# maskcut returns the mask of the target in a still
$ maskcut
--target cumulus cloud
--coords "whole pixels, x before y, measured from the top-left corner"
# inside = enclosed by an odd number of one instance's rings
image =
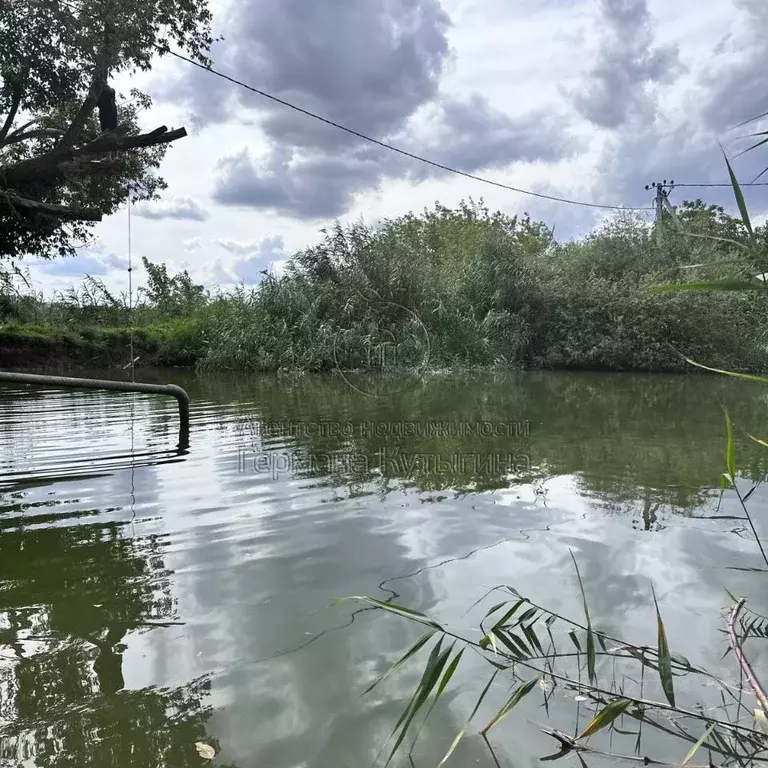
[[[589,74],[589,82],[583,92],[574,95],[573,102],[579,112],[594,124],[606,128],[617,128],[634,117],[653,117],[654,101],[648,87],[654,84],[666,84],[671,82],[683,71],[677,46],[670,45],[653,47],[654,37],[653,18],[648,8],[647,0],[601,0],[599,10],[599,27],[602,31],[596,60]]]
[[[726,132],[738,122],[764,110],[758,96],[768,90],[765,63],[768,59],[768,6],[753,0],[736,0],[725,15],[715,18],[709,30],[713,43],[720,42],[715,51],[705,43],[687,50],[688,71],[678,79],[658,77],[658,48],[653,48],[653,19],[648,16],[644,1],[632,0],[602,0],[602,13],[611,32],[600,40],[604,49],[597,59],[605,63],[620,52],[615,44],[621,29],[639,23],[643,32],[632,38],[644,44],[628,51],[627,56],[643,66],[617,69],[646,77],[623,92],[611,77],[600,79],[577,104],[590,122],[605,130],[592,163],[592,193],[605,198],[607,190],[617,203],[629,205],[651,205],[653,193],[644,191],[644,185],[654,181],[675,179],[679,183],[727,183],[728,174],[718,142],[723,142],[732,158],[742,146],[729,141],[735,136]],[[699,198],[734,209],[734,198],[730,188],[690,188],[677,188],[670,199],[674,203]],[[758,151],[733,160],[738,177],[749,182],[768,164],[768,157]],[[747,201],[757,215],[768,208],[768,192],[763,188],[746,188]],[[615,106],[600,107],[604,95],[606,103],[616,101]],[[677,58],[672,49],[666,49],[673,62]],[[666,71],[681,73],[672,64]],[[731,28],[724,36],[722,27]]]
[[[453,57],[447,36],[452,22],[439,0],[385,0],[373,6],[366,0],[349,0],[330,9],[311,0],[236,0],[231,17],[224,63],[220,65],[278,97],[372,137],[398,145],[415,154],[428,154],[437,162],[468,172],[525,161],[562,157],[574,148],[564,138],[562,109],[511,116],[492,106],[477,93],[466,98],[440,93],[441,81]],[[221,205],[251,207],[309,220],[340,216],[350,208],[359,192],[375,190],[384,179],[408,177],[418,182],[445,173],[397,155],[261,97],[185,70],[176,97],[207,116],[209,93],[216,88],[219,120],[257,118],[268,144],[267,156],[256,158],[243,148],[222,158],[213,198]]]
[[[446,171],[372,144],[361,144],[348,151],[325,151],[315,148],[275,147],[264,162],[258,164],[245,149],[222,160],[213,198],[220,204],[271,210],[286,215],[310,220],[341,216],[351,207],[357,193],[377,189],[386,178],[408,178],[418,181],[445,175]],[[430,106],[428,115],[422,115],[418,126],[405,126],[393,143],[418,156],[424,156],[444,165],[470,174],[484,168],[501,167],[520,161],[557,160],[574,152],[578,145],[563,133],[563,123],[555,112],[538,112],[514,118],[490,106],[484,98],[476,94],[465,100],[447,97]]]
[[[659,0],[577,0],[571,3],[525,3],[512,14],[499,12],[487,21],[454,0],[384,0],[373,7],[365,0],[346,0],[332,9],[309,0],[231,0],[224,45],[213,50],[216,67],[284,99],[381,140],[465,172],[483,175],[486,169],[509,169],[516,163],[544,165],[548,174],[526,174],[537,191],[603,203],[651,205],[645,184],[660,178],[708,182],[728,180],[717,142],[727,128],[763,110],[757,95],[768,91],[768,4],[761,0],[739,0],[702,6],[694,0],[671,5]],[[167,96],[192,107],[214,133],[214,122],[259,125],[248,145],[213,142],[224,148],[212,189],[215,204],[275,213],[312,222],[346,214],[360,193],[386,188],[392,178],[422,184],[445,176],[443,171],[387,151],[184,64],[168,81]],[[558,232],[587,229],[599,212],[532,200],[530,212],[558,225]],[[714,202],[733,203],[728,189],[675,191],[674,202],[701,195]],[[763,156],[756,152],[737,161],[737,170],[746,181],[762,170]],[[234,257],[252,258],[251,244],[226,231]],[[515,38],[525,35],[511,62],[497,41]],[[551,33],[554,23],[567,17],[576,38]],[[760,188],[746,192],[760,209]],[[558,101],[554,91],[567,88],[567,96]],[[445,7],[456,13],[454,29]]]
[[[199,237],[195,237],[184,240],[182,244],[186,252],[194,252],[199,250],[203,247],[204,243],[203,239]]]
[[[58,259],[30,259],[26,262],[41,272],[51,275],[82,278],[88,275],[96,277],[102,277],[114,270],[127,268],[127,260],[119,257],[113,252],[107,252],[104,246],[100,244],[94,244],[86,249],[81,249],[75,256]]]
[[[217,238],[212,241],[229,252],[238,255],[252,255],[258,253],[272,253],[284,251],[284,242],[282,237],[277,236],[273,237],[267,236],[260,240],[242,241],[226,238]]]
[[[562,132],[567,119],[559,110],[543,109],[513,117],[490,105],[485,97],[475,93],[465,100],[447,96],[442,98],[428,112],[426,127],[418,141],[420,152],[439,159],[442,164],[467,173],[483,168],[500,167],[516,162],[557,161],[576,150],[580,144]],[[409,173],[416,176],[436,173],[429,166],[411,163]]]
[[[736,32],[728,35],[721,43],[717,55],[709,60],[699,82],[706,88],[701,116],[708,127],[716,131],[725,131],[768,110],[764,102],[760,102],[768,91],[768,4],[761,0],[733,0],[735,6],[741,13]]]
[[[245,241],[239,241],[227,238],[217,238],[212,242],[232,254],[236,254],[238,258],[224,262],[220,259],[216,260],[213,266],[213,276],[216,282],[222,284],[230,284],[237,283],[254,284],[259,282],[263,279],[265,271],[282,269],[288,258],[282,236],[265,236],[261,240]]]
[[[140,217],[150,219],[173,219],[182,220],[205,221],[209,216],[208,211],[197,201],[192,196],[177,196],[168,201],[139,202],[134,205],[134,214]]]
[[[376,186],[381,175],[381,163],[375,159],[368,159],[356,154],[334,156],[321,153],[308,154],[291,150],[275,150],[265,164],[258,166],[245,150],[221,162],[221,172],[213,197],[219,204],[269,209],[285,215],[308,219],[318,219],[340,215],[348,209],[357,190]]]
[[[400,126],[405,118],[437,93],[441,72],[450,54],[446,32],[451,21],[438,0],[384,0],[374,5],[362,0],[352,0],[330,8],[313,0],[235,0],[226,32],[227,45],[216,61],[237,73],[240,79],[260,85],[270,93],[350,125],[363,132],[386,133]],[[338,146],[343,138],[334,130],[220,80],[214,84],[206,73],[187,68],[166,90],[210,119],[228,120],[238,105],[259,108],[266,118],[263,124],[269,136],[294,145]],[[213,96],[215,110],[210,107]]]
[[[152,81],[151,86],[155,99],[184,104],[190,108],[186,119],[198,130],[226,121],[237,104],[236,92],[231,84],[222,79],[214,79],[210,73],[186,63],[177,62],[174,70],[178,76],[156,76]],[[229,57],[230,47],[224,41],[215,41],[211,48],[210,55],[218,68],[230,69]],[[218,34],[220,30],[213,30]]]

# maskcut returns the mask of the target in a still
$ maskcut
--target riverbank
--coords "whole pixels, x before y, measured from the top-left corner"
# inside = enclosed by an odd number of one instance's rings
[[[676,287],[695,280],[701,287],[726,278],[742,287],[759,271],[754,251],[735,251],[723,238],[736,242],[745,235],[743,225],[717,209],[697,203],[682,207],[678,220],[699,239],[671,231],[661,244],[645,221],[622,214],[606,221],[597,231],[576,241],[558,243],[543,223],[491,212],[477,204],[407,215],[372,228],[359,224],[327,229],[318,245],[295,254],[280,273],[267,273],[252,289],[242,286],[212,295],[185,272],[170,276],[165,267],[143,260],[148,282],[129,303],[93,278],[54,299],[0,292],[0,367],[14,368],[45,365],[74,368],[125,366],[130,363],[130,326],[139,366],[193,366],[200,370],[251,373],[284,371],[526,369],[689,372],[684,355],[708,366],[737,371],[768,371],[765,319],[768,315],[768,291],[653,290],[654,286]]]
[[[0,325],[0,369],[20,371],[44,371],[61,374],[93,369],[123,368],[131,361],[131,331],[126,328],[82,327],[75,329],[59,329],[51,327],[28,325]],[[133,333],[133,352],[137,367],[194,367],[199,358],[191,349],[174,338],[167,327],[136,328]]]
[[[397,360],[389,369],[381,365],[386,350],[379,355],[374,347],[343,355],[332,353],[303,367],[300,359],[280,357],[281,365],[271,364],[265,348],[260,355],[256,349],[239,347],[241,366],[230,355],[219,365],[224,349],[212,347],[200,318],[186,323],[198,329],[198,335],[180,331],[179,325],[157,325],[134,329],[91,326],[64,330],[50,327],[30,325],[0,325],[0,370],[39,372],[62,375],[97,369],[121,369],[130,365],[132,348],[136,368],[179,368],[209,372],[224,371],[235,373],[303,372],[322,373],[340,369],[346,371],[390,372],[398,370]],[[622,338],[606,334],[601,343],[582,354],[565,359],[553,350],[535,359],[498,359],[494,362],[457,358],[447,362],[442,356],[427,354],[418,359],[407,360],[399,369],[423,372],[434,370],[554,370],[697,374],[702,372],[686,362],[681,352],[713,367],[725,367],[739,372],[763,373],[767,370],[765,356],[748,359],[724,349],[711,348],[700,354],[690,352],[690,346],[681,345],[679,353],[672,344],[661,341],[638,351],[638,357],[633,360],[629,346],[622,357],[610,357]],[[253,363],[262,360],[262,366],[257,368]]]

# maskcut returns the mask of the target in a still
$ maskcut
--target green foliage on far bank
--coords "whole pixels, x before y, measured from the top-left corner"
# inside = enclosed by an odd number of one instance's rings
[[[96,279],[50,302],[6,291],[0,294],[0,322],[14,324],[16,334],[35,334],[34,326],[77,337],[82,344],[124,344],[125,328],[136,327],[135,342],[144,362],[196,366],[211,370],[254,371],[466,367],[583,368],[617,370],[690,370],[680,353],[708,365],[736,370],[764,370],[768,365],[763,318],[768,305],[762,291],[708,295],[684,291],[650,296],[645,289],[654,284],[755,276],[754,249],[744,250],[720,240],[691,237],[668,225],[659,244],[647,222],[625,213],[606,220],[594,233],[577,241],[558,243],[546,226],[527,217],[509,217],[471,201],[454,210],[443,207],[386,221],[374,229],[359,223],[327,229],[318,245],[297,253],[281,275],[269,274],[257,287],[210,295],[183,273],[169,276],[164,266],[144,262],[150,280],[131,313],[125,297],[114,297]],[[749,236],[743,224],[717,207],[698,202],[681,205],[677,217],[686,233],[713,235],[739,243]],[[758,228],[756,238],[765,252],[768,235]],[[0,326],[0,339],[12,329]]]

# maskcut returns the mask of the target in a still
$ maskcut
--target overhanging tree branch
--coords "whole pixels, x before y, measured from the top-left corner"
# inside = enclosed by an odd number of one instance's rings
[[[23,198],[5,190],[0,190],[0,198],[4,199],[16,209],[29,213],[50,215],[60,219],[90,221],[102,221],[102,214],[97,208],[80,208],[31,200]]]
[[[3,142],[11,128],[16,117],[22,98],[22,85],[20,79],[15,79],[12,85],[12,97],[10,109],[5,121],[0,131],[0,146],[2,146]]]
[[[184,127],[170,131],[163,126],[149,133],[136,136],[106,135],[81,148],[68,150],[61,152],[55,149],[51,153],[35,158],[30,158],[0,169],[0,177],[9,188],[24,183],[54,181],[91,173],[98,173],[115,167],[116,161],[95,159],[110,152],[118,152],[168,143],[188,135]]]
[[[40,128],[24,133],[15,132],[10,136],[8,136],[4,139],[0,138],[0,148],[4,147],[34,138],[59,137],[65,132],[61,130],[53,128]]]
[[[38,117],[26,123],[18,128],[14,131],[8,134],[8,138],[14,137],[22,133],[32,126],[42,123],[46,119],[43,117]]]
[[[82,3],[53,2],[45,0],[0,0],[0,27],[11,36],[0,45],[0,77],[4,84],[0,115],[0,265],[10,256],[72,254],[99,212],[106,218],[124,201],[131,186],[142,199],[153,199],[168,185],[156,172],[170,143],[186,135],[185,129],[170,131],[163,127],[148,134],[137,125],[137,115],[152,104],[148,97],[135,88],[134,101],[114,103],[111,87],[115,73],[151,70],[156,49],[166,38],[197,59],[203,59],[211,44],[209,0],[104,0]],[[64,203],[64,209],[50,206]]]
[[[135,136],[128,136],[120,135],[120,127],[113,134],[105,134],[94,141],[76,151],[77,156],[81,156],[101,154],[108,152],[122,151],[130,149],[143,148],[174,141],[187,135],[185,128],[174,129],[169,131],[166,126],[161,126],[148,133]]]

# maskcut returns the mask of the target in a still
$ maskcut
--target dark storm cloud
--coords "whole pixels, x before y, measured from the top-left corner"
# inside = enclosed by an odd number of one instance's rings
[[[225,52],[226,70],[276,96],[370,136],[467,172],[506,165],[517,160],[557,159],[571,150],[562,137],[562,124],[555,116],[538,114],[513,118],[491,107],[479,94],[463,100],[439,94],[440,80],[451,55],[447,35],[451,21],[438,0],[384,0],[376,5],[360,0],[352,0],[329,7],[311,0],[239,0],[230,17]],[[228,116],[241,122],[256,116],[272,149],[260,166],[245,150],[230,153],[222,160],[214,194],[217,203],[264,209],[309,220],[333,217],[345,213],[358,193],[376,188],[383,178],[409,178],[417,182],[444,173],[374,145],[242,89],[231,90],[225,82],[200,72],[204,79],[190,73],[176,91],[178,99],[190,103],[201,121]],[[413,121],[425,110],[430,111],[429,133],[419,134]],[[240,105],[241,114],[233,113],[235,103]],[[229,104],[229,112],[221,110],[221,104]]]
[[[314,148],[307,150],[274,150],[262,168],[257,168],[245,150],[223,160],[214,196],[217,203],[273,210],[282,214],[310,220],[340,216],[348,210],[358,192],[375,189],[384,178],[407,178],[415,182],[446,175],[445,171],[372,144],[347,140],[350,147],[336,151]],[[392,142],[404,149],[467,173],[474,173],[481,169],[504,166],[516,161],[557,160],[574,151],[574,143],[565,138],[558,117],[550,113],[536,113],[515,119],[490,107],[484,98],[476,95],[465,101],[446,98],[433,108],[427,127],[429,138],[413,138],[407,128]]]
[[[663,46],[653,47],[654,35],[652,19],[645,0],[600,0],[600,17],[601,27],[599,49],[596,61],[590,72],[590,80],[584,92],[573,97],[574,106],[584,117],[600,127],[617,128],[636,116],[653,119],[654,103],[647,86],[656,83],[664,84],[673,81],[682,70],[676,46]]]
[[[150,90],[155,100],[164,100],[186,105],[190,111],[184,120],[190,122],[195,129],[202,129],[210,125],[227,121],[236,102],[236,87],[227,81],[188,63],[171,59],[172,73],[156,77],[151,81]],[[231,50],[224,42],[218,41],[211,46],[211,56],[216,68],[227,72],[230,68]]]
[[[237,0],[225,28],[226,41],[212,51],[215,66],[276,96],[366,133],[382,135],[399,128],[411,113],[436,95],[443,68],[450,55],[446,33],[451,22],[438,0],[380,0],[376,5],[362,0],[350,0],[330,6],[311,0]],[[336,131],[189,65],[180,64],[172,83],[159,88],[164,97],[189,104],[202,123],[239,117],[235,103],[258,109],[263,113],[262,125],[268,136],[286,146],[338,146],[345,138]]]
[[[245,150],[222,161],[213,199],[220,204],[273,210],[282,214],[309,220],[336,217],[346,212],[359,192],[375,189],[384,178],[409,178],[416,182],[447,175],[445,171],[374,145],[366,145],[348,152],[328,153],[316,150],[308,152],[274,151],[262,169],[256,166]],[[564,138],[555,124],[542,116],[536,115],[526,120],[514,121],[502,113],[476,112],[473,106],[452,102],[449,110],[442,114],[436,128],[440,140],[425,142],[400,143],[416,155],[426,155],[440,163],[468,173],[495,166],[502,166],[518,160],[559,159],[573,149],[572,143]]]
[[[173,219],[182,220],[205,221],[209,215],[207,210],[191,196],[177,196],[169,201],[145,202],[136,203],[133,210],[136,216],[149,219]]]
[[[551,109],[533,112],[514,118],[488,104],[486,98],[474,93],[468,100],[445,98],[438,105],[437,118],[431,126],[431,136],[418,150],[448,166],[466,172],[473,172],[479,169],[504,166],[513,162],[556,161],[573,152],[576,146],[562,131],[568,120]],[[429,167],[413,165],[413,173],[417,175]]]
[[[446,35],[451,21],[438,0],[380,0],[376,4],[360,0],[329,5],[312,0],[263,0],[242,6],[240,33],[241,44],[234,59],[235,68],[243,75],[262,84],[266,90],[359,131],[379,136],[393,132],[419,107],[434,98],[450,51]],[[338,147],[349,140],[338,132],[279,106],[267,106],[269,112],[263,126],[270,137],[283,143],[297,146]],[[257,96],[250,103],[260,107],[266,106]]]
[[[348,209],[356,190],[375,187],[381,174],[381,166],[377,161],[361,159],[352,154],[340,153],[336,155],[317,153],[297,158],[292,152],[275,150],[263,168],[257,168],[245,151],[224,160],[221,165],[222,171],[213,198],[220,204],[273,210],[282,214],[311,220],[337,216]]]

